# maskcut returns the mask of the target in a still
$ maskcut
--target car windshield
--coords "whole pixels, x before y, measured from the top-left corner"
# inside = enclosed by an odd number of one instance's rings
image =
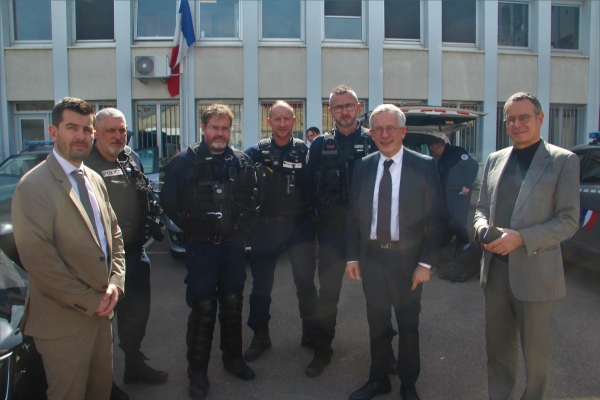
[[[0,167],[0,216],[11,214],[11,206],[13,195],[20,178],[26,173],[47,158],[48,154],[44,153],[39,153],[35,154],[20,154],[9,158]]]
[[[12,262],[4,253],[0,251],[0,318],[7,319],[10,323],[12,310],[13,306],[18,305],[24,305],[28,282],[28,275],[22,268]]]

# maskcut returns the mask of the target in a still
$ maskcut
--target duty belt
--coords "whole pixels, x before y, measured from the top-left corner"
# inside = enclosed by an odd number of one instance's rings
[[[384,244],[377,240],[369,240],[369,244],[372,246],[379,248],[386,249],[397,249],[401,247],[400,245],[400,241],[392,241]]]

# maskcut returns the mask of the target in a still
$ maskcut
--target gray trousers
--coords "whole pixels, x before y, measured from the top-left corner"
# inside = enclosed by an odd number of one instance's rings
[[[550,340],[549,317],[553,301],[533,302],[521,301],[515,298],[510,288],[508,264],[493,257],[490,265],[487,286],[484,291],[486,316],[486,344],[488,376],[488,390],[489,398],[493,400],[513,399],[517,375],[519,354],[519,333],[524,358],[526,381],[526,389],[520,399],[525,400],[539,400],[545,398],[548,380],[550,361]]]

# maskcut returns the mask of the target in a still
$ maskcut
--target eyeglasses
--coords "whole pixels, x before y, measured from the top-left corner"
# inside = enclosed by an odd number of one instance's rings
[[[207,129],[214,131],[226,133],[230,133],[231,129],[230,127],[220,127],[211,125],[207,125]]]
[[[375,127],[371,130],[377,135],[379,135],[383,134],[384,129],[386,133],[390,135],[394,134],[397,130],[401,129],[401,127],[388,126],[384,128],[382,127]]]
[[[353,111],[356,107],[357,104],[355,103],[348,103],[344,105],[339,105],[331,107],[334,112],[338,113],[342,112],[344,108],[348,111]]]
[[[517,119],[522,124],[526,124],[529,122],[530,118],[538,115],[538,113],[536,113],[529,115],[528,114],[517,116],[519,117],[506,117],[504,120],[505,124],[509,126],[514,126],[515,123]]]

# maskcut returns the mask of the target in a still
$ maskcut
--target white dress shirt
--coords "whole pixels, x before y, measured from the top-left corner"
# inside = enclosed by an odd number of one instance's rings
[[[74,170],[80,170],[84,172],[84,177],[86,186],[92,207],[95,221],[98,232],[99,240],[105,256],[107,256],[107,242],[104,228],[97,199],[83,168],[83,161],[79,168],[76,167],[62,157],[53,148],[53,153],[58,162],[67,176],[73,188],[80,198],[80,195],[75,177],[71,174]],[[107,261],[108,261],[108,257],[106,257]]]
[[[391,219],[390,224],[392,241],[400,241],[403,239],[399,237],[399,202],[400,186],[402,174],[402,166],[404,147],[401,147],[400,151],[392,157],[393,163],[390,167],[390,172],[392,180],[392,186]],[[377,240],[377,227],[378,205],[379,189],[384,170],[384,162],[389,159],[381,155],[379,161],[373,198],[372,219],[370,237],[371,240]],[[429,269],[431,268],[431,265],[419,262],[419,264]]]

